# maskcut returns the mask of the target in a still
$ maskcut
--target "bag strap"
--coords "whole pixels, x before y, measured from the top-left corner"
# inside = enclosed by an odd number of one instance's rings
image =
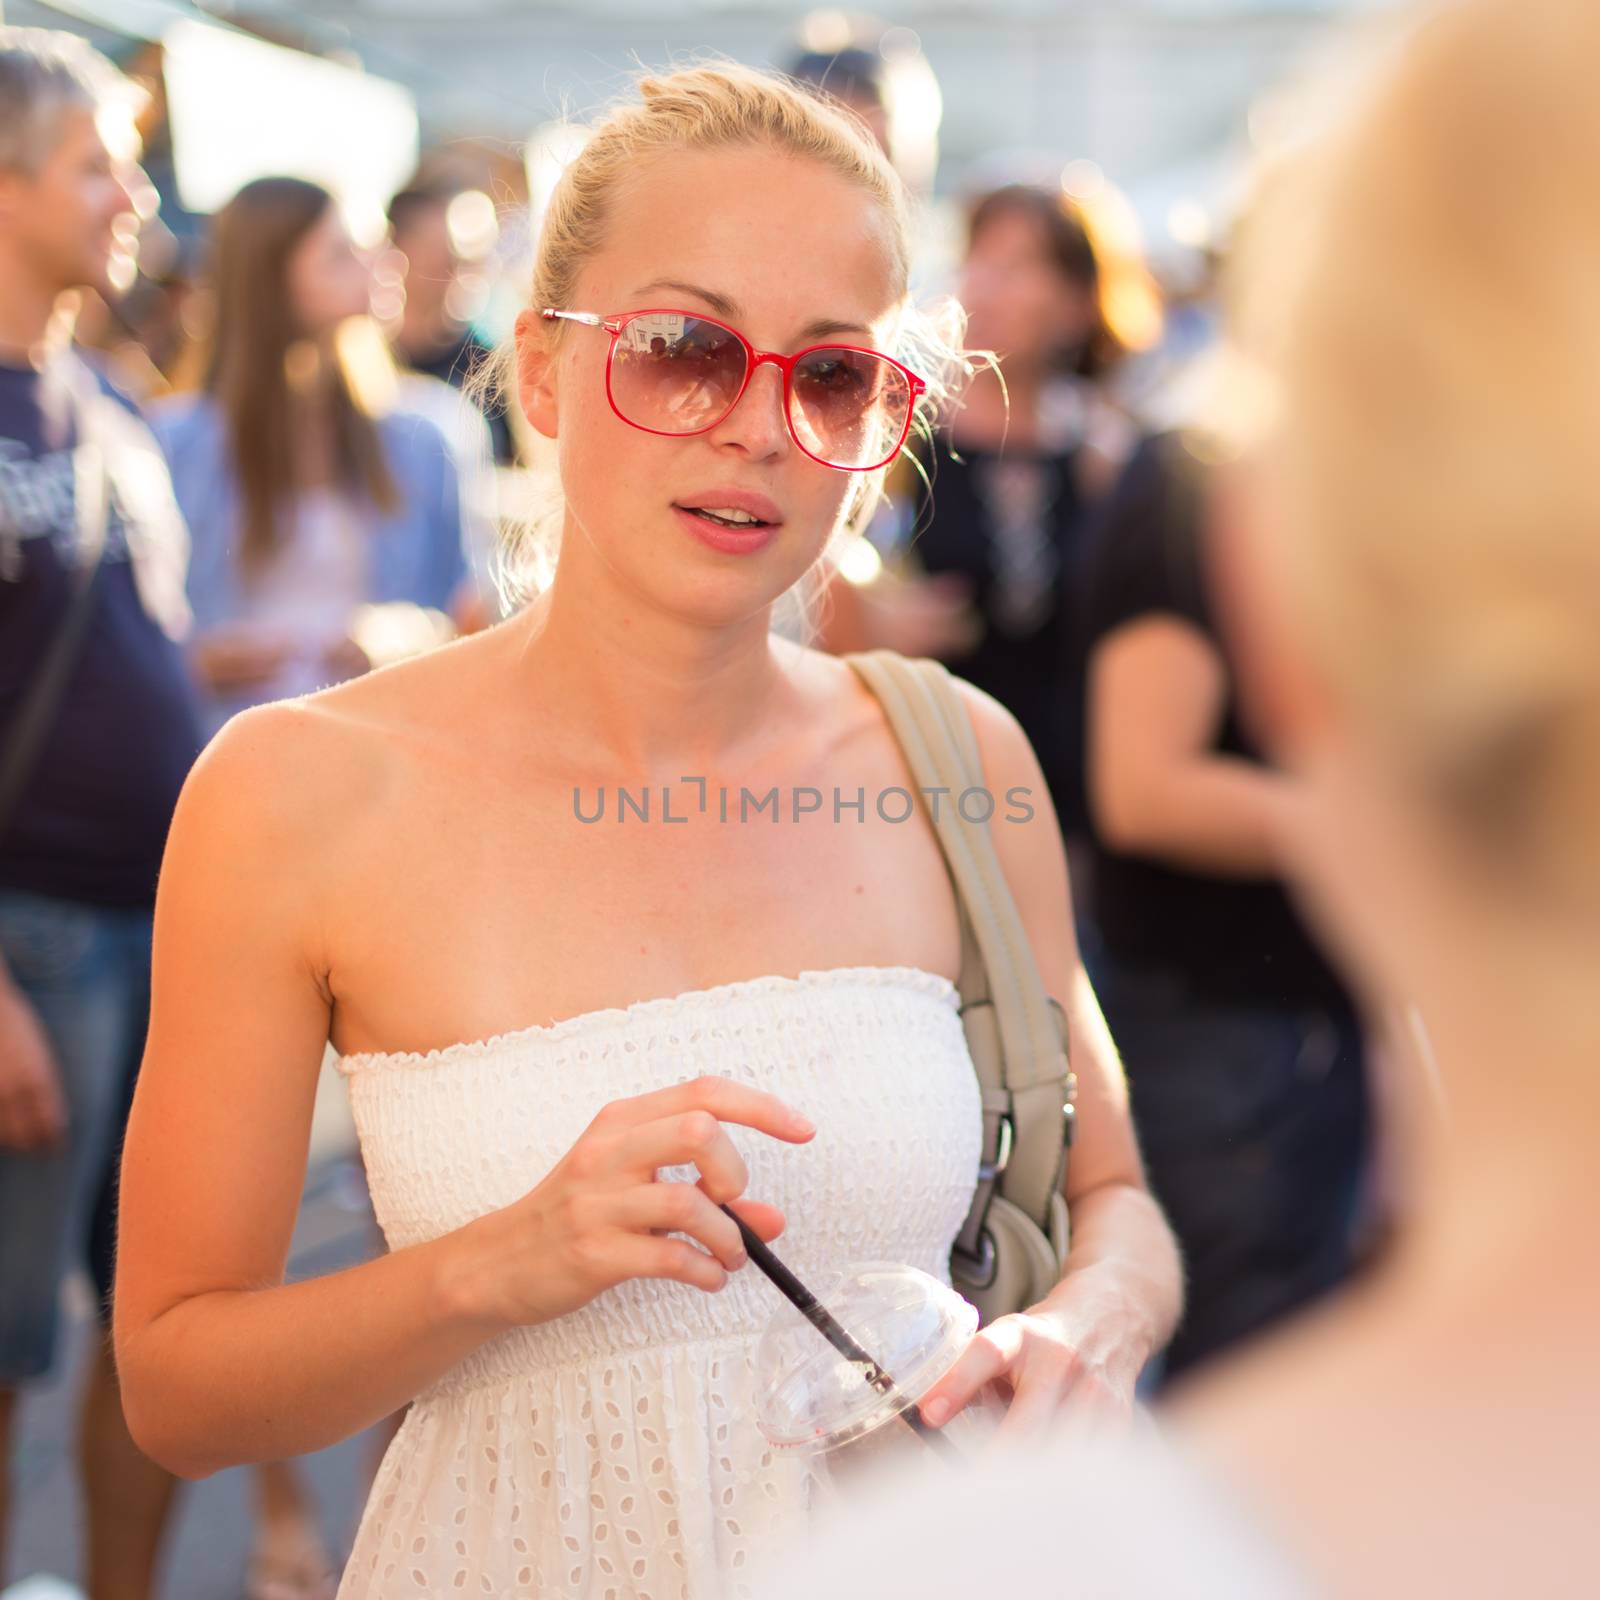
[[[94,606],[96,581],[103,563],[109,519],[109,468],[94,415],[103,397],[73,356],[66,357],[68,380],[78,397],[78,443],[73,454],[74,504],[77,533],[72,593],[60,622],[0,745],[0,838],[4,835],[32,772],[39,750],[54,721],[77,662]]]
[[[956,1246],[973,1259],[981,1259],[988,1204],[996,1190],[1045,1229],[1064,1174],[1073,1081],[1066,1055],[1065,1014],[1047,992],[1003,872],[987,821],[968,822],[958,803],[966,790],[983,787],[984,775],[974,730],[953,678],[938,661],[908,659],[883,648],[844,657],[881,702],[919,788],[936,794],[932,804],[924,797],[956,893],[962,929],[961,1010],[970,1034],[978,1023],[973,1013],[987,1009],[998,1049],[974,1049],[984,1113],[983,1157],[973,1206]]]

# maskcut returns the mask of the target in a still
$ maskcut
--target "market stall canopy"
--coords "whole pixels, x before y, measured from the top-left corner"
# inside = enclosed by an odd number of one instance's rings
[[[416,166],[420,144],[415,99],[406,87],[343,64],[272,45],[240,32],[180,19],[163,32],[164,68],[178,193],[186,209],[204,214],[217,210],[245,182],[266,175],[296,176],[321,183],[337,196],[357,237],[371,240],[382,234],[384,206]]]

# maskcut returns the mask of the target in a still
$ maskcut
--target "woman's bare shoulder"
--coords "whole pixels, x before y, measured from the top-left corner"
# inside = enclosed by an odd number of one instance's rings
[[[481,702],[489,645],[488,635],[475,635],[419,657],[310,694],[252,708],[231,718],[206,747],[185,785],[173,827],[189,827],[216,814],[266,847],[304,858],[337,849],[348,829],[366,826],[406,792],[427,752],[443,739],[463,736],[464,711]]]
[[[973,728],[985,784],[993,798],[992,810],[1012,821],[1037,821],[1036,827],[1001,829],[999,837],[1002,859],[1010,876],[1014,866],[1024,878],[1033,870],[1032,853],[1042,852],[1045,865],[1059,850],[1059,833],[1048,788],[1032,745],[1014,714],[998,700],[952,671],[951,675]],[[870,689],[844,658],[791,643],[803,679],[817,685],[817,704],[842,727],[874,735],[884,729],[884,718]]]
[[[1027,735],[1013,712],[991,694],[959,676],[959,670],[953,670],[952,675],[973,726],[983,766],[991,787],[1001,789],[1012,784],[1043,787],[1042,771]]]
[[[1037,770],[1037,762],[1027,737],[1013,713],[987,692],[960,677],[959,662],[949,671],[971,720],[985,772],[992,778],[1002,775],[1026,782]],[[791,646],[822,663],[827,663],[838,693],[852,699],[870,698],[870,692],[845,659],[805,647]]]
[[[448,730],[464,731],[464,715],[496,695],[496,681],[508,671],[507,651],[515,644],[507,622],[298,699],[295,703],[316,716],[329,736],[359,745],[363,740],[399,744]]]

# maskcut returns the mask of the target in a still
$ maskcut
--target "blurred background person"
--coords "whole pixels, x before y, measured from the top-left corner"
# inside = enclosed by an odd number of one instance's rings
[[[504,614],[497,581],[501,478],[514,476],[520,454],[506,404],[485,380],[496,353],[471,319],[490,291],[491,256],[499,231],[494,204],[486,193],[444,172],[428,177],[422,169],[388,204],[390,239],[372,302],[399,367],[396,396],[399,406],[429,417],[438,425],[454,451],[462,510],[463,540],[473,582],[452,609],[455,622],[463,633],[485,626]]]
[[[939,155],[938,133],[944,107],[938,81],[914,31],[869,14],[828,10],[812,12],[803,19],[780,67],[790,76],[830,96],[863,121],[913,196],[925,202],[931,196]],[[926,206],[914,220],[920,230],[929,220]],[[915,253],[925,256],[925,238]]]
[[[84,292],[72,329],[78,349],[124,394],[144,408],[172,391],[164,363],[174,358],[183,338],[175,315],[184,287],[181,268],[172,253],[173,239],[154,217],[141,226],[135,246],[139,260],[133,281],[110,301],[91,291]],[[154,198],[154,190],[140,188],[139,199]]]
[[[165,403],[154,416],[193,541],[189,589],[198,628],[191,659],[203,690],[211,733],[234,712],[263,701],[298,694],[365,670],[372,663],[367,642],[353,632],[357,613],[371,603],[398,603],[443,613],[459,600],[466,577],[459,478],[452,448],[436,424],[411,410],[382,410],[387,360],[370,321],[372,270],[324,188],[295,178],[260,178],[247,184],[215,217],[210,282],[214,308],[203,391]],[[423,621],[418,644],[436,642]]]
[[[1600,121],[1591,65],[1600,53],[1600,12],[1586,0],[1459,0],[1421,13],[1337,122],[1272,181],[1244,230],[1230,295],[1234,333],[1248,360],[1237,397],[1246,459],[1223,479],[1214,547],[1219,592],[1249,703],[1299,787],[1281,834],[1294,883],[1372,1019],[1415,1008],[1426,1050],[1390,1053],[1411,1205],[1393,1249],[1363,1281],[1194,1382],[1170,1410],[1175,1450],[1152,1456],[1062,1439],[1056,1449],[870,1507],[826,1559],[796,1563],[793,1594],[962,1596],[1036,1591],[1044,1574],[1120,1596],[1589,1597],[1600,1572],[1593,1477],[1600,1408],[1595,1135],[1600,1119],[1600,489],[1592,444],[1600,425],[1600,326],[1594,308]]]
[[[148,1016],[151,924],[158,866],[176,796],[201,743],[180,643],[188,619],[183,590],[186,541],[156,444],[136,411],[69,348],[56,309],[66,291],[89,289],[111,302],[126,279],[137,173],[129,86],[105,58],[69,34],[0,27],[0,1583],[4,1583],[14,1434],[20,1392],[41,1385],[59,1355],[62,1280],[76,1263],[89,1265],[99,1317],[78,1418],[78,1459],[86,1529],[88,1583],[98,1600],[149,1596],[175,1485],[128,1437],[108,1341],[117,1160]]]
[[[900,553],[913,576],[858,594],[841,578],[829,592],[835,610],[824,631],[831,649],[857,649],[879,644],[939,656],[1014,712],[1035,746],[1079,874],[1087,821],[1082,768],[1082,664],[1075,644],[1089,523],[1135,438],[1132,424],[1105,392],[1126,348],[1106,313],[1106,283],[1083,205],[1060,188],[1011,183],[979,196],[968,213],[968,246],[957,295],[968,316],[966,343],[997,358],[969,382],[941,428],[918,448],[926,481],[901,480],[906,513]]]
[[[492,250],[498,230],[493,202],[487,194],[446,176],[428,177],[419,174],[389,201],[390,243],[404,256],[402,311],[389,336],[397,358],[405,369],[430,376],[461,390],[484,362],[493,360],[494,348],[478,333],[472,318],[487,289],[476,270]],[[518,457],[504,400],[483,400],[496,465],[513,466]]]
[[[1087,763],[1096,944],[1091,976],[1121,1054],[1152,1184],[1183,1246],[1188,1295],[1184,1320],[1159,1369],[1170,1379],[1340,1284],[1357,1264],[1370,1139],[1362,1038],[1353,1005],[1304,930],[1281,883],[1284,826],[1296,784],[1265,764],[1239,713],[1232,656],[1218,632],[1202,569],[1204,482],[1200,464],[1171,433],[1146,439],[1132,459],[1091,542],[1083,595],[1087,662]]]
[[[804,17],[780,63],[785,73],[840,104],[862,121],[913,195],[911,293],[920,305],[947,288],[962,246],[952,235],[952,204],[933,195],[943,104],[939,83],[914,31],[868,14],[821,9]],[[856,518],[860,536],[844,546],[851,556],[815,611],[816,643],[837,653],[884,644],[912,656],[944,656],[970,646],[978,628],[964,578],[923,582],[885,568],[877,547],[892,543],[904,519],[898,508],[915,496],[916,472],[901,461],[887,475],[888,499]],[[941,339],[946,331],[935,321],[930,329]]]
[[[182,381],[182,367],[190,342],[184,323],[184,308],[191,291],[203,220],[185,210],[172,177],[172,145],[160,46],[146,44],[117,57],[117,65],[144,95],[136,119],[143,179],[132,195],[140,228],[129,258],[130,277],[110,300],[86,291],[74,327],[74,341],[120,389],[143,407],[153,403]]]

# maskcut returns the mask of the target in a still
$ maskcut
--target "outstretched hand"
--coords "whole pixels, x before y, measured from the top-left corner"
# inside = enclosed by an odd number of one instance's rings
[[[921,1400],[921,1415],[932,1426],[942,1426],[991,1384],[1010,1401],[1000,1434],[1014,1436],[1045,1431],[1068,1414],[1082,1421],[1123,1422],[1133,1416],[1136,1385],[1146,1357],[1143,1324],[1116,1299],[1069,1277],[1042,1303],[1028,1311],[1000,1318],[977,1333],[953,1366]]]

